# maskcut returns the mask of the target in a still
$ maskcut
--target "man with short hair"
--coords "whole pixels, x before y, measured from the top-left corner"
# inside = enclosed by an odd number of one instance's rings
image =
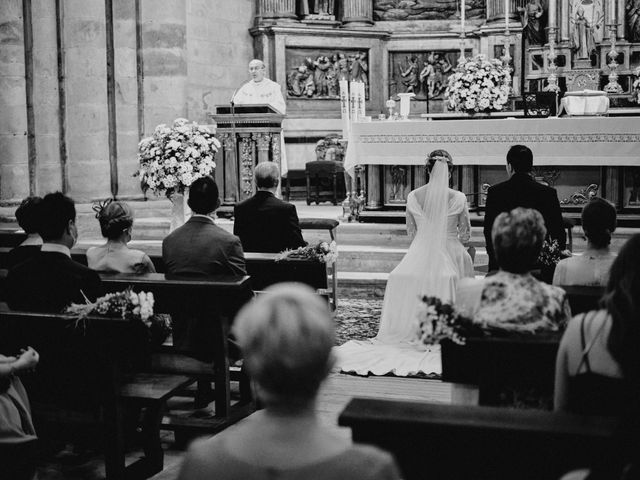
[[[286,249],[293,249],[306,245],[303,239],[295,206],[275,197],[275,193],[279,184],[280,176],[278,166],[272,162],[262,162],[255,167],[254,174],[257,190],[254,196],[234,206],[234,234],[240,238],[245,251],[278,253]]]
[[[557,241],[561,250],[566,248],[566,235],[560,206],[557,195],[556,190],[535,180],[532,175],[533,163],[533,153],[528,147],[521,145],[513,145],[507,154],[507,162],[506,169],[511,179],[490,187],[487,193],[485,208],[484,233],[489,261],[489,271],[498,269],[491,238],[492,227],[495,219],[501,212],[509,212],[517,207],[532,208],[538,210],[542,215],[544,219],[548,237]]]
[[[188,204],[193,213],[190,219],[183,225],[171,233],[163,240],[162,249],[163,260],[168,274],[205,276],[215,274],[247,275],[243,250],[239,239],[215,224],[212,215],[220,204],[218,187],[213,179],[207,176],[196,180],[190,185]]]
[[[58,313],[71,303],[84,303],[88,299],[92,301],[97,298],[101,285],[100,277],[96,272],[83,265],[72,260],[69,251],[77,241],[76,212],[73,200],[59,192],[45,195],[39,206],[41,215],[39,233],[43,241],[40,253],[28,260],[17,265],[9,271],[7,279],[8,293],[8,303],[11,309]]]

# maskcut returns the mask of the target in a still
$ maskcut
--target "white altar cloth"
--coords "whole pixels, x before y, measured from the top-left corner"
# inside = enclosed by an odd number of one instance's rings
[[[427,154],[434,149],[445,149],[452,155],[455,165],[505,165],[508,148],[516,143],[531,147],[534,155],[534,165],[573,166],[640,166],[640,117],[583,117],[553,118],[410,121],[384,121],[352,124],[345,160],[345,168],[352,176],[355,165],[360,164],[399,165],[424,165]]]

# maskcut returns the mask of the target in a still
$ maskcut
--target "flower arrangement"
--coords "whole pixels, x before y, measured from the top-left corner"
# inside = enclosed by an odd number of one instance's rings
[[[550,240],[546,239],[543,243],[538,259],[538,264],[542,266],[548,267],[552,267],[556,266],[558,262],[562,259],[566,257],[565,253],[561,250],[558,243],[555,239]]]
[[[439,298],[434,296],[422,296],[418,314],[418,335],[420,342],[426,345],[438,344],[443,340],[449,340],[460,345],[465,345],[465,333],[470,326],[471,322],[457,311],[451,304],[445,303]]]
[[[481,54],[473,58],[459,63],[454,72],[448,79],[448,85],[445,91],[449,109],[469,113],[499,111],[507,104],[509,95],[511,80],[510,69],[499,59],[488,59]]]
[[[309,245],[304,247],[300,247],[294,250],[286,250],[280,253],[276,259],[276,261],[280,261],[292,258],[299,258],[316,260],[322,263],[331,264],[335,262],[338,256],[337,247],[335,240],[330,243],[322,241],[315,245]]]
[[[182,193],[198,178],[211,175],[215,168],[214,156],[220,147],[220,143],[209,128],[187,120],[183,118],[177,118],[173,123],[172,127],[162,124],[157,126],[152,136],[142,139],[138,145],[138,159],[140,166],[138,171],[133,175],[140,177],[141,185],[144,192],[150,190],[156,194],[165,194],[168,198],[174,193]]]
[[[120,317],[124,319],[135,320],[139,320],[148,327],[151,327],[153,314],[154,300],[153,294],[144,292],[136,293],[130,288],[121,292],[111,293],[99,298],[93,303],[88,301],[84,304],[77,304],[73,303],[65,309],[65,313],[73,314],[77,316],[76,326],[90,315],[96,315],[114,317]]]

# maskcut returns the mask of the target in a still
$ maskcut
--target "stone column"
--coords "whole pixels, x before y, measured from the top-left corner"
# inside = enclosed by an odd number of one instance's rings
[[[224,204],[232,204],[239,200],[238,191],[238,169],[236,151],[237,153],[237,140],[229,133],[221,134],[221,142],[224,149]],[[218,169],[222,167],[222,165],[217,165]]]
[[[256,143],[258,152],[258,164],[269,160],[269,153],[271,141],[271,135],[268,133],[253,133],[253,139]]]
[[[257,13],[256,15],[259,21],[281,19],[291,21],[297,21],[298,17],[296,13],[296,6],[297,0],[258,0]]]
[[[619,39],[624,39],[626,31],[626,20],[625,1],[617,1],[617,24],[618,22],[617,37]]]
[[[373,209],[377,209],[382,208],[380,182],[380,165],[366,165],[367,179],[367,200],[366,207]]]
[[[570,39],[570,26],[569,17],[570,13],[569,4],[569,0],[561,0],[561,14],[560,37],[560,42],[568,42]]]
[[[373,0],[343,0],[342,10],[343,14],[342,21],[344,26],[369,26],[373,24]]]

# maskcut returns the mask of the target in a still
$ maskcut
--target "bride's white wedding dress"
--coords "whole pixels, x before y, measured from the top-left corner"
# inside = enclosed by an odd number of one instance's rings
[[[407,253],[398,266],[390,273],[386,288],[379,330],[375,339],[363,341],[350,341],[336,348],[337,365],[342,371],[380,375],[391,373],[401,376],[419,373],[441,374],[441,366],[439,345],[426,347],[417,342],[418,310],[422,295],[436,296],[447,302],[453,302],[458,278],[473,276],[472,260],[460,241],[467,242],[470,235],[470,223],[465,194],[448,188],[448,169],[446,163],[438,160],[432,169],[430,183],[410,193],[407,199],[407,224],[408,234],[414,237]]]

